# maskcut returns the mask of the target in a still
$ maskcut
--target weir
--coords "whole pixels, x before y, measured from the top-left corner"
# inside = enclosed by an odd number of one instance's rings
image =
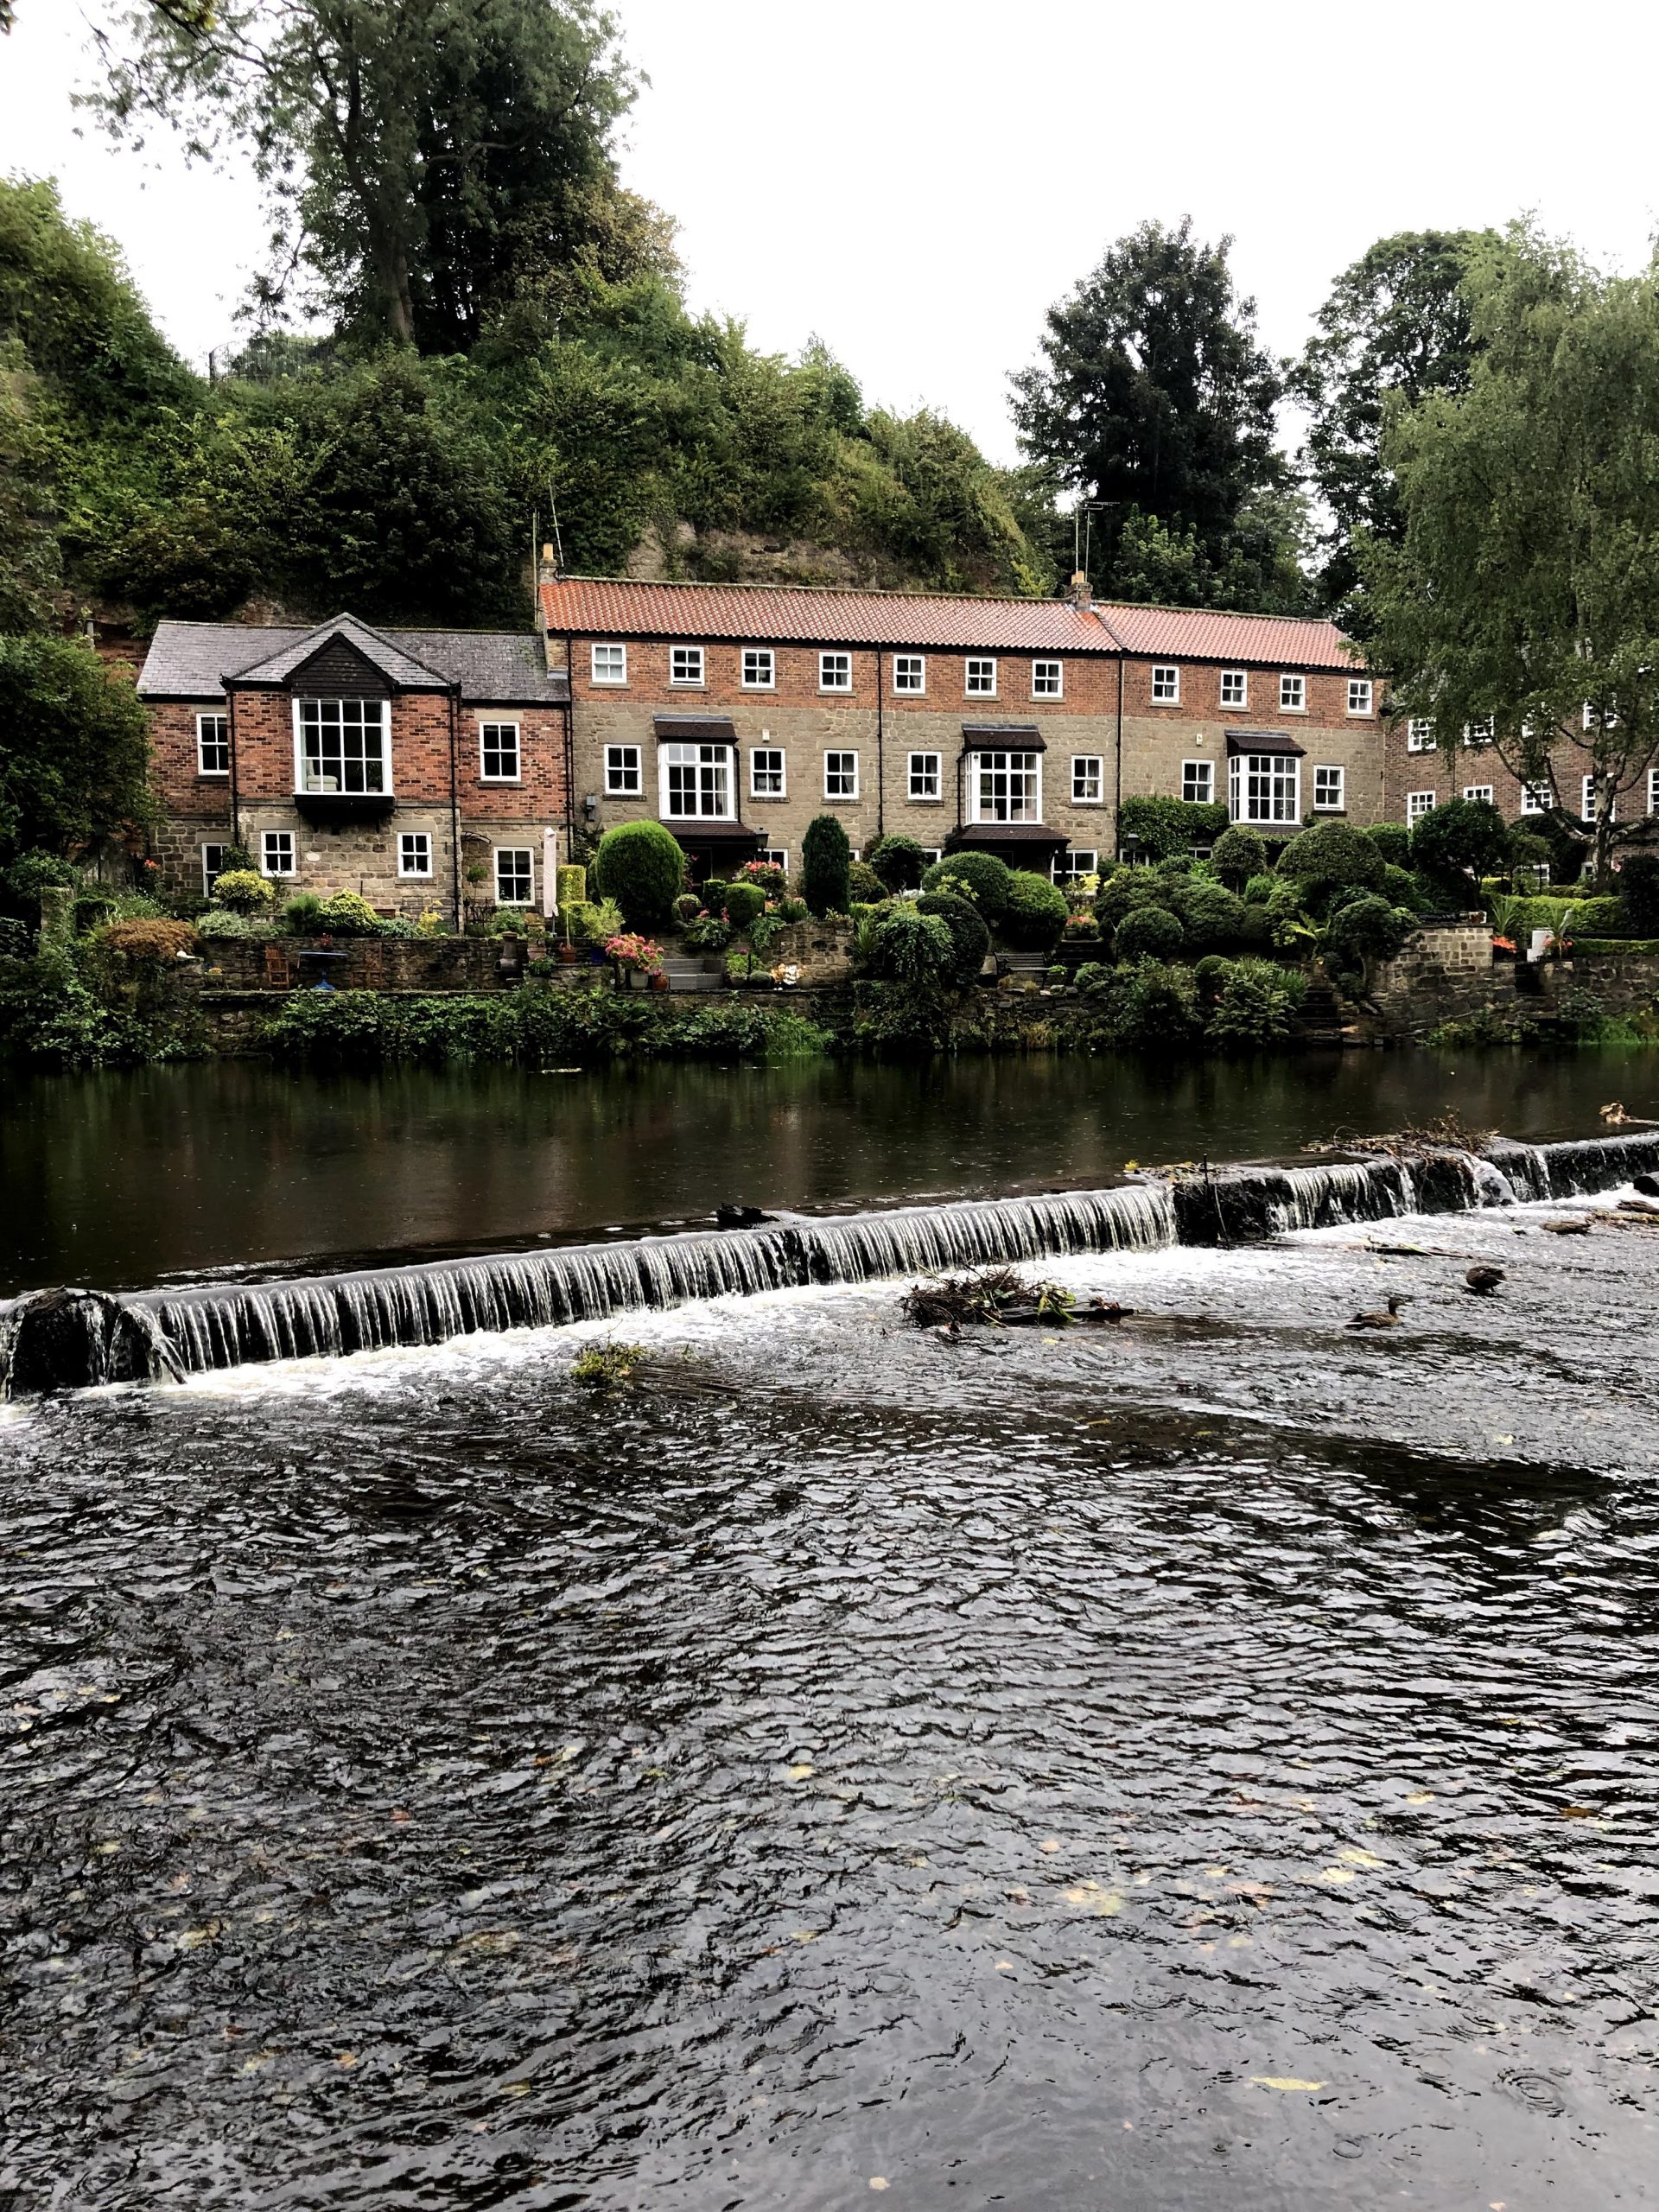
[[[1444,1146],[1400,1156],[1377,1154],[1305,1166],[1239,1166],[1173,1178],[1146,1175],[1109,1188],[889,1210],[841,1218],[785,1220],[759,1226],[334,1274],[257,1286],[211,1285],[110,1298],[95,1294],[41,1293],[0,1309],[0,1396],[107,1380],[143,1380],[295,1357],[435,1344],[473,1333],[556,1325],[718,1297],[1106,1251],[1246,1243],[1299,1228],[1319,1228],[1577,1195],[1611,1187],[1659,1167],[1659,1133],[1533,1146],[1496,1141],[1481,1154]],[[66,1331],[65,1297],[89,1319]]]

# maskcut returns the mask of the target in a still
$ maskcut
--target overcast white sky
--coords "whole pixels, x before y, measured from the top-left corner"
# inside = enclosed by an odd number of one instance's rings
[[[1636,267],[1645,258],[1659,201],[1654,121],[1659,21],[1651,7],[1583,0],[1569,11],[1526,0],[1401,0],[1370,9],[1301,0],[1192,0],[1185,8],[989,5],[983,0],[841,0],[833,9],[742,0],[615,0],[631,53],[652,79],[628,124],[625,176],[678,218],[692,303],[743,318],[755,342],[790,354],[819,334],[880,403],[942,408],[1000,460],[1015,457],[1004,377],[1033,355],[1046,308],[1139,220],[1192,214],[1202,235],[1234,234],[1236,270],[1275,350],[1296,349],[1332,276],[1381,234],[1408,227],[1500,223],[1528,209],[1611,266]],[[17,0],[18,29],[0,45],[0,167],[60,178],[68,207],[114,235],[172,339],[194,359],[233,335],[232,313],[262,236],[251,185],[191,170],[160,143],[144,162],[75,135],[68,92],[85,72],[86,10],[111,14],[124,0]]]

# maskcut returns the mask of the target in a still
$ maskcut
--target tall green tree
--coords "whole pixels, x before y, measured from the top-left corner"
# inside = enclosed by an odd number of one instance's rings
[[[1645,829],[1645,779],[1659,749],[1659,269],[1631,279],[1605,280],[1570,249],[1517,226],[1501,245],[1471,256],[1467,279],[1474,354],[1465,391],[1436,391],[1386,421],[1381,457],[1393,473],[1404,523],[1399,540],[1380,533],[1360,539],[1361,576],[1374,607],[1373,661],[1390,673],[1400,711],[1433,717],[1442,748],[1489,742],[1525,784],[1553,785],[1570,817],[1580,815],[1580,778],[1590,779],[1594,821],[1585,827],[1593,874],[1604,875],[1615,847]]]
[[[616,191],[610,136],[636,85],[618,48],[613,19],[585,0],[223,0],[199,22],[140,5],[127,10],[120,30],[104,38],[107,80],[90,99],[116,136],[139,141],[158,123],[180,131],[192,153],[212,158],[233,146],[248,150],[270,200],[276,262],[264,289],[270,305],[283,300],[296,272],[305,272],[316,299],[359,334],[442,353],[467,348],[515,287],[527,261],[563,263],[613,232],[605,203]]]
[[[1174,230],[1150,221],[1114,246],[1073,293],[1049,310],[1039,361],[1013,377],[1014,418],[1024,450],[1067,491],[1090,504],[1090,533],[1107,589],[1149,572],[1185,597],[1201,600],[1222,594],[1218,576],[1232,567],[1234,589],[1263,590],[1260,548],[1254,554],[1241,537],[1240,516],[1253,496],[1285,482],[1287,470],[1274,445],[1274,409],[1282,388],[1277,367],[1255,340],[1254,302],[1238,297],[1229,264],[1231,240],[1202,243],[1185,219]],[[1240,554],[1256,574],[1240,576],[1235,561]]]
[[[1360,532],[1398,541],[1405,524],[1395,485],[1381,450],[1385,416],[1391,407],[1414,407],[1433,393],[1458,394],[1469,389],[1476,348],[1465,283],[1473,259],[1497,246],[1495,232],[1431,231],[1396,234],[1379,240],[1338,277],[1317,318],[1317,329],[1290,376],[1290,389],[1310,412],[1303,455],[1309,479],[1331,515],[1321,548],[1320,582],[1328,603],[1341,607],[1351,630],[1367,626],[1363,601],[1355,602],[1360,573],[1354,548]]]
[[[30,849],[73,855],[149,818],[147,716],[129,680],[106,668],[83,642],[41,637],[0,637],[0,861]]]

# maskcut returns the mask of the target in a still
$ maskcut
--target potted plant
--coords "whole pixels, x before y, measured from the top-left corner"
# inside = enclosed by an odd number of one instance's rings
[[[662,969],[662,955],[655,941],[635,932],[623,932],[611,937],[604,944],[604,955],[615,967],[625,988],[631,988],[631,979],[635,974],[651,977]]]

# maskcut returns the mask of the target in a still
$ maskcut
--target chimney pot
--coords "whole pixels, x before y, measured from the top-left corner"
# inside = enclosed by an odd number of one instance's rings
[[[1084,572],[1079,570],[1073,573],[1070,581],[1070,596],[1072,602],[1078,609],[1087,610],[1092,607],[1092,597],[1089,576]]]

